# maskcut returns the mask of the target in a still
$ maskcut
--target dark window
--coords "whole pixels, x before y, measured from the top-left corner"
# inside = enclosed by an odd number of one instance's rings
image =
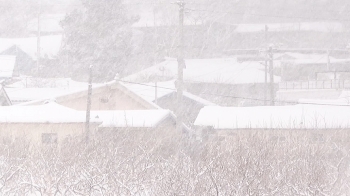
[[[109,98],[103,97],[101,99],[100,97],[100,102],[103,103],[108,103],[109,102]]]

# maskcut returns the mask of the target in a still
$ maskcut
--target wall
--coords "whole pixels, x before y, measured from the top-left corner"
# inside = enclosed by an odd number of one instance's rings
[[[149,109],[144,106],[138,103],[124,93],[117,89],[111,89],[106,87],[101,90],[100,89],[96,92],[93,93],[91,101],[91,110],[132,110]],[[74,95],[69,98],[64,98],[64,100],[57,100],[59,104],[63,105],[70,108],[78,110],[86,110],[87,106],[87,92],[83,92],[78,95]]]
[[[42,133],[57,133],[58,143],[62,143],[67,137],[76,137],[81,135],[84,133],[85,125],[84,123],[79,123],[57,124],[53,124],[45,123],[47,124],[31,123],[0,123],[0,138],[3,139],[10,138],[14,139],[19,138],[25,138],[29,140],[33,145],[42,145]],[[93,123],[90,125],[90,129],[93,135],[98,125]]]

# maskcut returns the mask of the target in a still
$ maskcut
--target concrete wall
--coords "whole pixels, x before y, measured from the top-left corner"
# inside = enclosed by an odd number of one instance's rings
[[[42,133],[57,133],[57,144],[63,143],[66,138],[70,137],[74,137],[83,136],[85,125],[84,123],[79,123],[57,124],[53,124],[45,123],[47,124],[33,123],[0,123],[0,136],[1,140],[8,139],[24,138],[34,145],[42,145]],[[91,124],[90,126],[91,134],[94,134],[97,128],[98,124]]]

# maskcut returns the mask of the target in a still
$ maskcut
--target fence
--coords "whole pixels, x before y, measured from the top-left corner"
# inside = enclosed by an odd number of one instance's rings
[[[290,89],[350,89],[350,80],[315,80],[313,81],[300,81],[280,82],[279,85],[279,89],[285,90]]]

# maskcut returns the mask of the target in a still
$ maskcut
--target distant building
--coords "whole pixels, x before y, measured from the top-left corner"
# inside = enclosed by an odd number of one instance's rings
[[[237,62],[236,58],[221,58],[216,59],[185,59],[186,68],[184,70],[184,82],[186,91],[210,101],[216,104],[225,106],[252,105],[262,105],[264,101],[258,101],[264,99],[265,77],[265,66],[261,63],[257,61]],[[174,59],[168,59],[163,62],[139,72],[123,78],[124,81],[139,82],[167,81],[177,79],[177,61]],[[279,76],[274,76],[274,79],[276,90],[279,82],[281,80]],[[267,72],[267,78],[269,78],[269,74]]]

